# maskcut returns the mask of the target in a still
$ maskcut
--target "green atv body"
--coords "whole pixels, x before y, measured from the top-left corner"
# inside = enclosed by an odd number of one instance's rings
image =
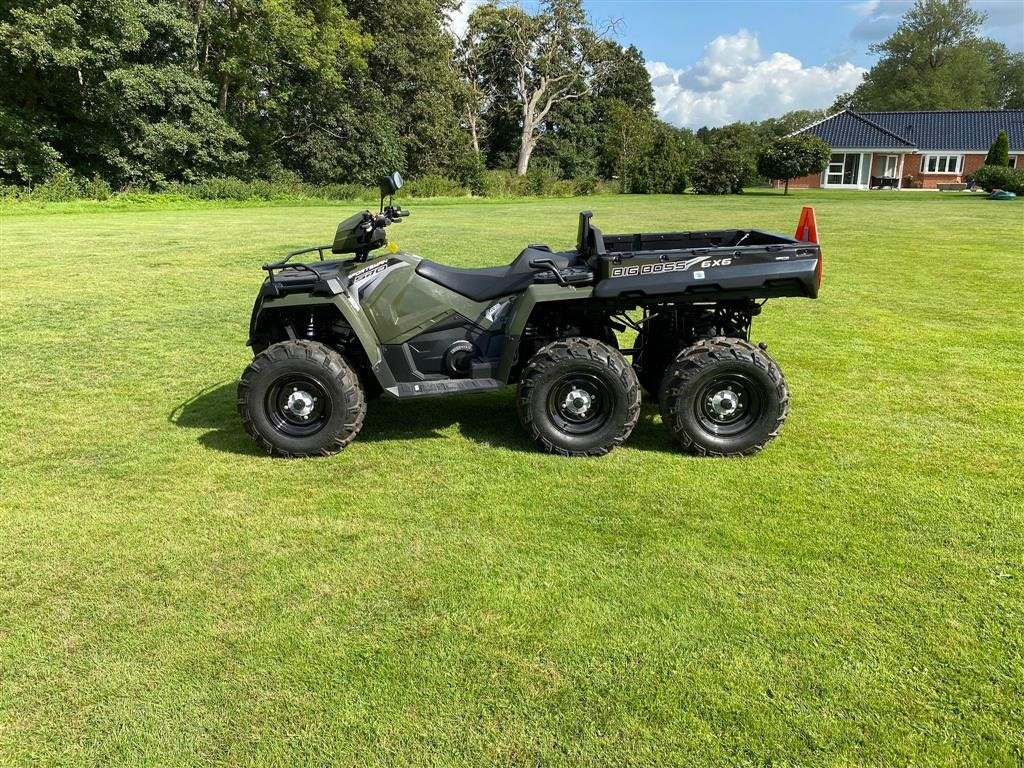
[[[381,212],[361,212],[340,223],[333,244],[298,251],[264,268],[267,274],[252,312],[248,343],[256,354],[239,384],[239,409],[248,432],[270,453],[287,456],[327,455],[347,446],[360,430],[368,399],[380,394],[400,399],[490,391],[517,384],[517,407],[523,425],[542,449],[565,455],[601,455],[627,439],[639,415],[641,386],[658,399],[669,431],[684,448],[698,454],[740,455],[759,451],[777,432],[787,412],[788,394],[780,370],[763,349],[749,343],[750,323],[767,297],[817,295],[821,262],[816,237],[797,239],[754,230],[736,230],[603,236],[587,211],[580,215],[575,250],[555,253],[545,245],[528,245],[509,265],[469,270],[451,268],[387,246],[386,229],[409,214],[384,200],[402,184],[399,175],[383,179]],[[619,333],[635,331],[635,341],[620,350]]]

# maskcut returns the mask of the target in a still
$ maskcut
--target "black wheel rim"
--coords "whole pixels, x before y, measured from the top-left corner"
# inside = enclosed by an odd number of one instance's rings
[[[702,386],[694,403],[695,414],[699,423],[707,431],[718,436],[735,436],[749,429],[760,419],[765,405],[766,395],[762,385],[742,373],[725,373],[713,377]]]
[[[320,431],[330,419],[332,411],[331,398],[323,384],[317,378],[304,374],[289,374],[278,378],[268,389],[264,405],[268,418],[276,430],[291,437],[307,437]]]
[[[612,414],[613,402],[611,388],[600,376],[584,373],[573,373],[562,377],[553,384],[549,392],[547,403],[549,415],[555,425],[563,432],[576,435],[588,434],[596,431],[606,424]]]

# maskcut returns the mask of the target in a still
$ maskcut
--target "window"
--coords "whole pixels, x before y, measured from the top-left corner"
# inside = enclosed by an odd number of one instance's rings
[[[963,155],[924,155],[922,162],[922,172],[927,173],[941,173],[956,174],[961,172],[963,168]]]
[[[1008,166],[1011,168],[1016,168],[1017,164],[1018,156],[1010,156],[1009,159]]]
[[[859,183],[859,177],[860,153],[833,153],[826,172],[825,184],[830,185],[854,185]]]

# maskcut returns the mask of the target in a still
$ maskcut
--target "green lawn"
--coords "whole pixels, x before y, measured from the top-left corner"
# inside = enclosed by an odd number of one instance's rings
[[[352,205],[67,212],[0,216],[0,458],[0,765],[805,765],[1021,765],[1024,759],[1024,205],[944,193],[794,193],[720,198],[672,197],[490,202],[409,201],[414,216],[392,232],[399,246],[459,266],[507,262],[526,242],[572,243],[577,210],[590,207],[604,231],[752,226],[792,233],[802,204],[815,204],[826,259],[822,299],[770,301],[754,330],[789,377],[792,413],[777,442],[750,460],[700,460],[675,453],[650,402],[628,445],[599,460],[567,460],[536,453],[517,427],[513,392],[407,403],[373,401],[361,437],[342,454],[327,460],[275,461],[255,453],[234,412],[234,382],[247,362],[246,325],[264,261],[299,245],[327,242]]]

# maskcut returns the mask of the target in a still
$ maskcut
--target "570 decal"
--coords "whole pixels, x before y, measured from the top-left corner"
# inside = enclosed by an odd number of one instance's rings
[[[707,269],[717,267],[726,267],[732,265],[732,258],[711,259],[699,258],[685,261],[663,262],[656,262],[638,265],[612,267],[610,274],[612,278],[643,275],[653,275],[685,271],[698,264],[700,269]]]

